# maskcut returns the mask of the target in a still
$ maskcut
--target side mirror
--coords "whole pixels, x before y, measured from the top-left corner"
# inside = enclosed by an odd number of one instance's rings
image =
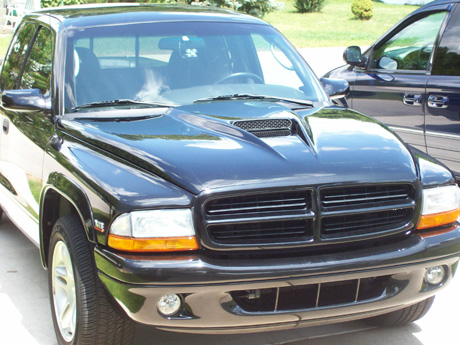
[[[349,93],[350,89],[349,84],[346,80],[338,79],[321,78],[320,81],[322,85],[328,96],[332,99],[336,99],[346,97]]]
[[[21,111],[42,111],[46,113],[51,113],[51,99],[42,95],[39,89],[22,89],[20,90],[7,90],[3,91],[1,99],[3,107],[9,109]]]
[[[343,54],[343,58],[345,62],[353,66],[364,66],[365,60],[364,60],[361,52],[361,48],[357,46],[351,46],[347,48],[346,48]]]

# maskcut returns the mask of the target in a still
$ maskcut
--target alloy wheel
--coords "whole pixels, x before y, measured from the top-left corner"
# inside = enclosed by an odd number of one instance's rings
[[[75,279],[72,264],[72,260],[68,249],[66,245],[63,241],[58,241],[55,246],[53,254],[52,265],[52,292],[54,304],[56,320],[63,338],[66,342],[70,342],[74,337],[76,325],[76,298]]]

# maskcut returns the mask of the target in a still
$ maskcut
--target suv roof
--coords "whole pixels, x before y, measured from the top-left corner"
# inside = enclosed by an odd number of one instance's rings
[[[63,23],[64,27],[87,27],[105,25],[149,22],[176,21],[219,21],[245,23],[268,24],[261,20],[254,17],[229,10],[212,7],[198,6],[188,6],[145,4],[96,4],[60,7],[58,8],[44,9],[34,12],[30,15],[48,15],[54,17]]]

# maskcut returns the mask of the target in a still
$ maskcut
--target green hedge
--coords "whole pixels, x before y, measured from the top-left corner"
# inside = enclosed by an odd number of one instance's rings
[[[154,3],[163,3],[180,4],[197,5],[221,7],[233,9],[258,17],[262,17],[269,13],[282,8],[283,4],[275,0],[203,0],[196,0],[198,1],[190,0],[137,0],[139,1],[131,0],[86,0],[87,3],[104,2],[111,2],[115,3],[120,2],[131,2]],[[71,1],[73,0],[66,0]]]
[[[55,7],[67,5],[73,5],[85,3],[85,1],[83,0],[41,0],[41,7],[44,8],[51,7]]]
[[[351,8],[352,13],[358,18],[362,20],[368,20],[372,18],[373,16],[373,4],[371,0],[353,0],[353,2]]]
[[[298,12],[303,13],[320,12],[324,4],[324,0],[295,0],[294,6]]]

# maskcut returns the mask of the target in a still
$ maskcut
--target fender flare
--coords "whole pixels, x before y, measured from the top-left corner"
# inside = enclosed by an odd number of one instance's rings
[[[47,255],[45,246],[44,227],[44,210],[46,197],[50,191],[54,191],[69,202],[75,209],[80,218],[87,237],[90,242],[95,242],[94,227],[94,221],[92,209],[88,198],[83,189],[74,182],[61,173],[54,172],[48,176],[48,180],[42,191],[40,199],[40,217],[39,221],[40,255],[43,267],[47,268],[46,257]]]

